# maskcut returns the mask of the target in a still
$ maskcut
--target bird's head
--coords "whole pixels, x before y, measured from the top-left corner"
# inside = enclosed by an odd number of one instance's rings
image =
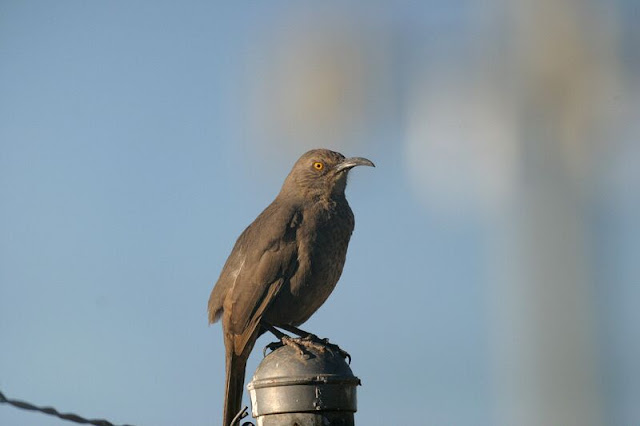
[[[372,161],[365,158],[359,157],[346,158],[340,153],[325,149],[314,149],[303,154],[294,165],[283,186],[283,190],[287,192],[294,191],[302,195],[306,198],[329,198],[343,195],[346,185],[348,172],[354,167],[361,165],[375,167]]]

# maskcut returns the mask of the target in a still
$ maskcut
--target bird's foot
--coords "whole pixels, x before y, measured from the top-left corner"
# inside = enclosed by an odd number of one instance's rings
[[[297,333],[302,337],[293,338],[270,327],[270,329],[280,340],[267,345],[263,350],[263,356],[266,356],[267,350],[274,351],[286,345],[294,348],[299,355],[305,359],[313,357],[311,350],[321,353],[329,352],[334,356],[339,355],[348,361],[349,365],[351,361],[351,356],[337,345],[329,342],[329,338],[320,338],[313,334],[301,330],[293,329]]]
[[[322,353],[329,352],[334,356],[337,354],[341,356],[350,363],[351,361],[351,356],[337,345],[330,343],[328,338],[324,338],[322,339],[313,334],[291,325],[284,325],[281,327],[290,332],[297,334],[300,338],[300,342],[308,348],[313,348],[317,351]]]
[[[279,341],[273,342],[269,344],[265,347],[263,351],[263,355],[266,356],[267,350],[274,351],[284,346],[289,346],[296,350],[297,354],[304,359],[308,359],[313,356],[307,349],[304,343],[302,342],[303,338],[293,338],[283,334]]]
[[[314,349],[321,353],[328,352],[335,356],[336,354],[339,355],[348,361],[349,365],[351,361],[351,355],[342,349],[337,345],[329,342],[329,338],[320,338],[313,334],[309,333],[307,336],[297,339],[301,345],[305,347],[310,349]]]

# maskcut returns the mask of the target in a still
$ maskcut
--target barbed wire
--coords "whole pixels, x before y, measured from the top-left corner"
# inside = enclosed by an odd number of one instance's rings
[[[88,424],[98,426],[117,426],[107,420],[99,419],[86,419],[78,415],[71,413],[61,413],[52,407],[39,407],[24,401],[6,398],[4,394],[0,391],[0,403],[6,403],[15,407],[18,408],[31,411],[36,411],[53,416],[55,416],[61,419],[82,424]],[[131,425],[121,425],[124,426],[133,426]]]

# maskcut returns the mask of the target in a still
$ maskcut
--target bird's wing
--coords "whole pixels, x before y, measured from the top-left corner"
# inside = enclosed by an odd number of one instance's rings
[[[212,291],[208,303],[209,324],[214,323],[221,318],[223,311],[223,305],[229,290],[233,288],[240,272],[243,269],[246,258],[243,248],[243,243],[246,239],[245,235],[249,229],[248,227],[241,235],[236,242],[232,251],[228,258]]]
[[[265,210],[243,234],[235,246],[242,254],[237,270],[228,277],[233,279],[233,283],[229,289],[223,303],[226,331],[240,337],[236,342],[236,351],[242,351],[247,343],[257,331],[261,318],[281,289],[295,274],[298,266],[298,249],[296,239],[296,232],[301,220],[301,214],[294,209],[287,209],[279,205],[272,205]]]

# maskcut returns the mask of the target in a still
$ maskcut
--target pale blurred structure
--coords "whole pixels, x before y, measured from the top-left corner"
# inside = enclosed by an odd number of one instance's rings
[[[606,337],[617,324],[598,297],[611,279],[599,271],[615,254],[598,247],[600,229],[594,218],[603,203],[608,203],[608,175],[619,173],[611,158],[625,157],[629,138],[633,147],[624,177],[612,185],[635,186],[637,192],[624,194],[638,213],[639,158],[637,146],[639,100],[638,51],[626,53],[621,34],[638,42],[638,30],[625,25],[621,15],[631,4],[572,1],[496,0],[483,5],[470,3],[464,11],[438,11],[442,15],[421,22],[418,17],[377,14],[354,7],[327,7],[314,14],[296,8],[258,32],[257,53],[248,55],[249,138],[261,147],[331,144],[350,152],[367,143],[370,150],[397,151],[411,189],[427,211],[446,220],[479,220],[485,232],[487,318],[494,424],[528,426],[629,424],[640,417],[631,401],[639,397],[637,364],[614,364],[610,354],[639,348]],[[637,268],[610,291],[627,291],[632,279],[640,283]],[[396,128],[390,140],[379,137],[380,128]],[[621,370],[631,375],[631,386],[617,381]],[[637,232],[638,218],[629,223]]]
[[[346,8],[321,6],[311,12],[301,7],[293,7],[291,12],[280,17],[260,35],[260,40],[251,40],[252,46],[246,68],[246,98],[249,114],[247,140],[253,143],[247,151],[263,153],[267,150],[277,159],[279,150],[292,148],[300,151],[330,144],[335,150],[352,151],[374,139],[372,123],[389,116],[389,98],[380,95],[390,91],[391,48],[389,34],[367,26],[371,22],[361,21]]]

